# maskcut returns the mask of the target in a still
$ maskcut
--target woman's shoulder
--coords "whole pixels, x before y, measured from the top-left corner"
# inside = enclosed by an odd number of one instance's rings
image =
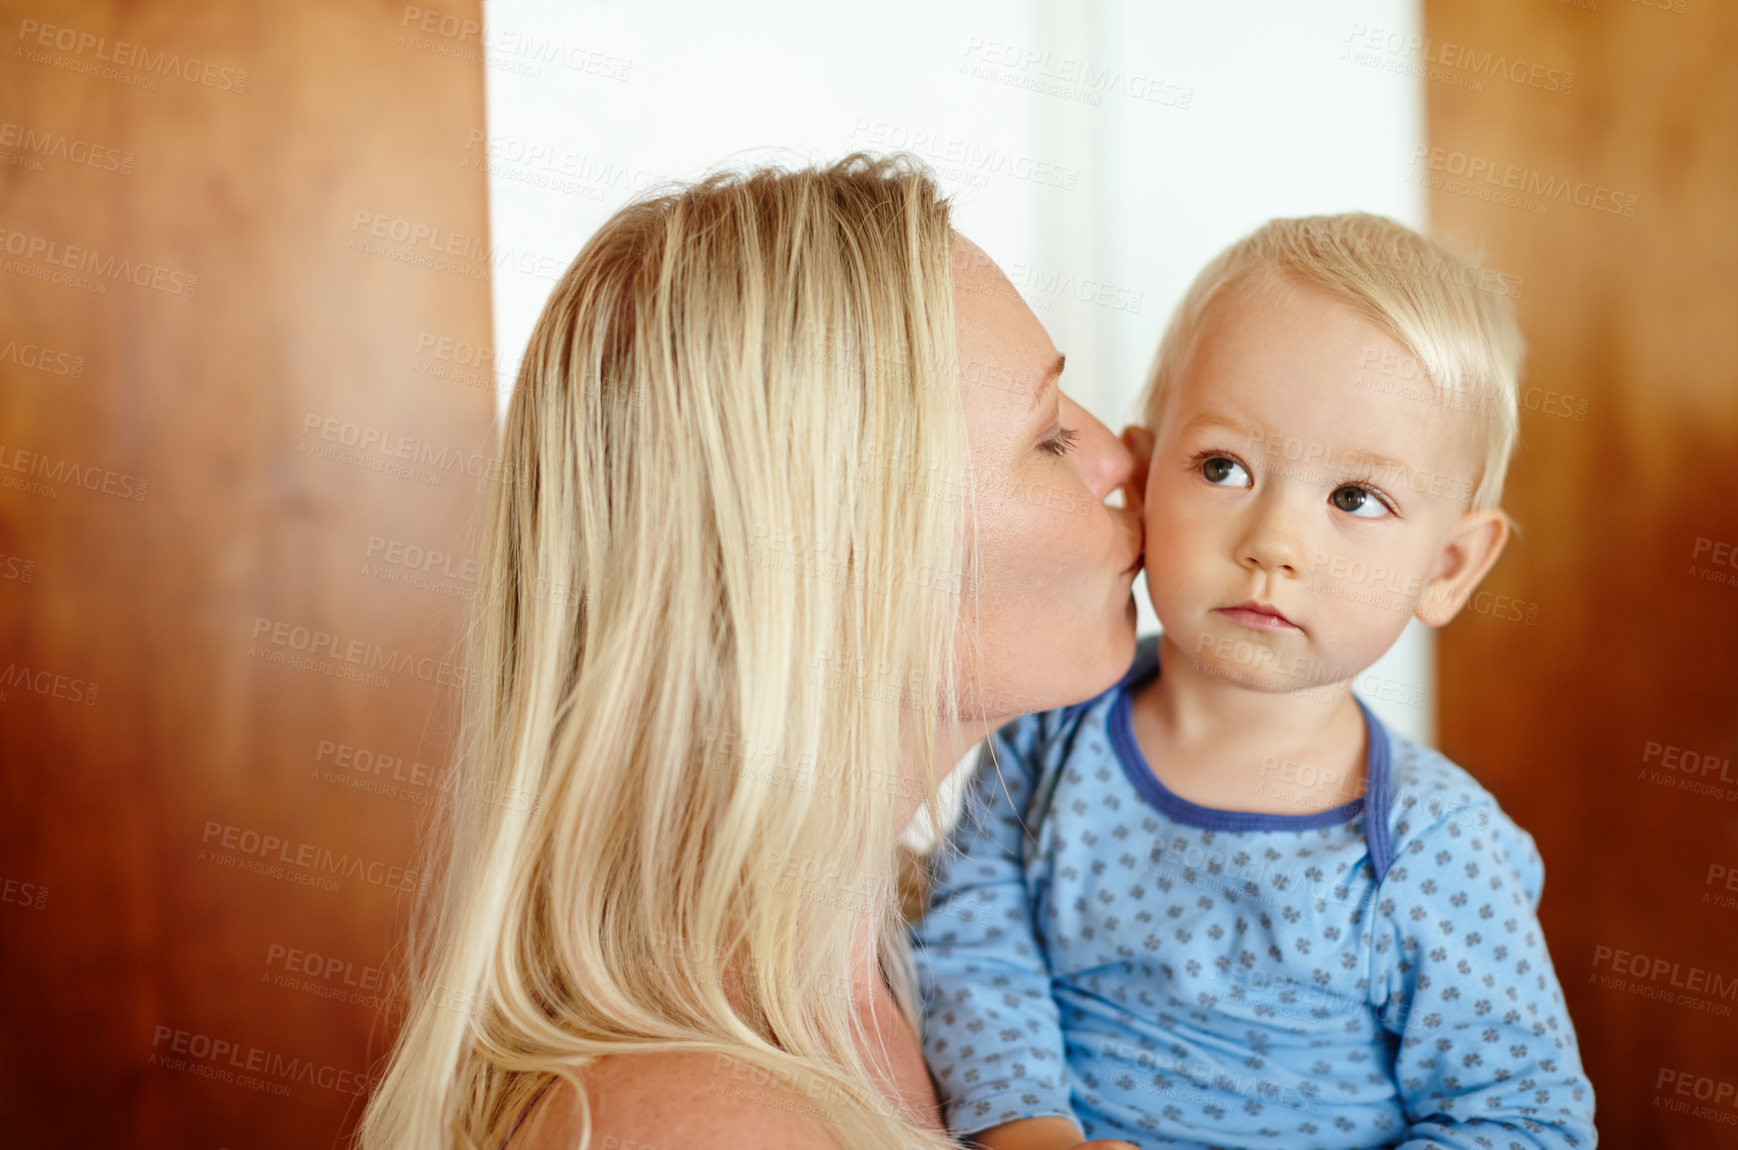
[[[591,1150],[700,1150],[747,1147],[763,1150],[834,1150],[838,1144],[821,1121],[811,1115],[813,1104],[753,1067],[727,1056],[692,1053],[646,1053],[605,1057],[582,1071],[592,1115]],[[579,1146],[582,1126],[580,1101],[571,1085],[558,1080],[538,1101],[510,1142],[507,1150],[572,1150]]]

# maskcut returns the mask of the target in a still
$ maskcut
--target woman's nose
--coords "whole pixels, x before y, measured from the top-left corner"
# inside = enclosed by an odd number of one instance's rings
[[[1102,502],[1111,491],[1129,484],[1141,462],[1127,444],[1120,440],[1099,420],[1068,397],[1063,396],[1061,422],[1078,429],[1081,437],[1079,451],[1084,480],[1096,499]]]

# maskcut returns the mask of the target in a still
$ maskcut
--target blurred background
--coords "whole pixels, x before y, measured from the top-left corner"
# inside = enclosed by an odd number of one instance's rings
[[[473,526],[495,467],[494,426],[541,302],[587,236],[635,193],[726,164],[823,161],[856,150],[916,152],[956,197],[958,226],[996,258],[1069,358],[1064,388],[1115,429],[1124,424],[1170,308],[1207,257],[1268,217],[1360,209],[1388,214],[1469,252],[1516,306],[1531,349],[1507,505],[1522,529],[1470,608],[1438,635],[1412,634],[1355,685],[1387,721],[1466,765],[1536,837],[1548,870],[1541,915],[1596,1089],[1602,1140],[1612,1147],[1738,1147],[1738,221],[1738,7],[1712,0],[1427,0],[1417,2],[890,3],[856,11],[770,2],[584,3],[2,3],[0,66],[0,1011],[0,1114],[18,1145],[255,1148],[341,1145],[400,1016],[390,988],[419,874],[416,830],[441,805],[457,695],[472,678],[456,646],[474,583]]]

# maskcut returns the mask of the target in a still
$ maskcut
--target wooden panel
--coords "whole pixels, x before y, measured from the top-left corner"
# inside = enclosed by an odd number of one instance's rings
[[[1738,879],[1738,724],[1738,246],[1733,213],[1738,178],[1738,7],[1709,0],[1427,0],[1428,111],[1430,210],[1437,232],[1485,242],[1489,266],[1523,279],[1518,311],[1531,346],[1518,453],[1506,502],[1523,529],[1485,588],[1495,595],[1444,631],[1440,645],[1443,750],[1478,773],[1537,840],[1548,866],[1542,918],[1597,1094],[1602,1145],[1663,1147],[1738,1146]]]
[[[456,622],[470,588],[461,556],[491,447],[492,378],[461,365],[459,349],[490,344],[486,183],[465,149],[484,117],[477,0],[453,3],[425,27],[406,5],[321,2],[8,3],[0,75],[0,754],[0,1102],[9,1144],[40,1146],[318,1147],[336,1144],[361,1110],[356,1092],[388,1033],[377,980],[402,923],[416,821],[436,795],[425,774],[448,750]]]

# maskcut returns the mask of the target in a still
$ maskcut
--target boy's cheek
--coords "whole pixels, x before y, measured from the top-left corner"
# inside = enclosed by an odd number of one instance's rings
[[[1187,546],[1176,537],[1165,535],[1166,527],[1157,527],[1158,535],[1150,526],[1146,544],[1145,594],[1161,623],[1168,631],[1193,626],[1189,621],[1194,615],[1211,582],[1198,549]]]
[[[1153,504],[1149,503],[1143,508],[1144,554],[1144,563],[1150,571],[1155,561],[1156,552],[1168,544],[1168,526],[1165,518]]]
[[[1182,527],[1172,509],[1161,503],[1157,505],[1149,504],[1144,511],[1144,528],[1143,560],[1149,587],[1157,580],[1173,576],[1175,571],[1189,551],[1190,535]]]
[[[1150,525],[1154,509],[1163,498],[1163,487],[1162,476],[1158,473],[1157,469],[1152,467],[1149,461],[1149,469],[1143,495],[1143,508],[1145,517]]]

